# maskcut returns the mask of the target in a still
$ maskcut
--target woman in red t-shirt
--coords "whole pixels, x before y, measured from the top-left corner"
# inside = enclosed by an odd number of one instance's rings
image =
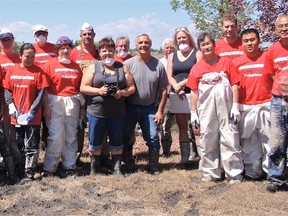
[[[30,43],[24,43],[20,49],[20,53],[21,63],[16,65],[8,71],[3,82],[3,86],[5,89],[5,99],[9,109],[9,113],[11,116],[11,123],[12,125],[11,130],[15,130],[10,134],[16,134],[16,141],[20,151],[25,155],[25,162],[21,163],[25,165],[24,178],[21,180],[25,182],[33,180],[38,159],[39,153],[40,132],[41,116],[42,109],[41,108],[42,102],[48,83],[45,75],[42,69],[34,64],[35,56],[35,47]]]

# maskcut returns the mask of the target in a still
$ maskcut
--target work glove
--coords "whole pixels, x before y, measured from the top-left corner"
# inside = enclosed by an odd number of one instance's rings
[[[16,108],[14,103],[10,103],[8,106],[9,111],[9,115],[12,115],[16,120],[18,118],[19,114],[19,113]]]
[[[198,127],[200,126],[200,123],[198,115],[196,109],[195,111],[191,111],[191,115],[190,120],[192,125]]]
[[[240,115],[239,108],[239,104],[237,103],[233,103],[230,113],[230,119],[234,121],[234,125],[235,124],[240,121],[241,116]]]
[[[35,115],[30,112],[26,113],[28,114],[27,119],[28,122],[32,121],[35,117]]]

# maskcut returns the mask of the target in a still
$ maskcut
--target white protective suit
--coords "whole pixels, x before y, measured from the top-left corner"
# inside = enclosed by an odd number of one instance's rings
[[[48,105],[51,111],[51,119],[46,119],[46,123],[49,131],[49,135],[47,139],[47,147],[45,157],[43,170],[54,173],[56,170],[60,161],[62,161],[62,165],[65,170],[70,170],[76,168],[76,163],[78,146],[77,139],[77,134],[79,123],[80,109],[80,105],[83,104],[83,96],[79,94],[72,96],[59,96],[48,94]]]
[[[229,116],[232,105],[233,94],[230,83],[226,74],[224,73],[212,73],[204,74],[199,83],[198,89],[199,93],[198,104],[198,108],[200,124],[200,132],[201,136],[200,141],[201,161],[200,162],[204,178],[209,178],[217,180],[221,178],[221,161],[225,172],[226,180],[242,180],[243,165],[241,157],[241,153],[238,130],[237,126]]]
[[[270,124],[270,101],[265,103],[256,105],[247,105],[241,104],[239,109],[241,113],[240,129],[239,130],[242,149],[242,156],[245,168],[245,175],[255,179],[262,177],[262,168],[267,174],[268,164],[268,159],[266,156],[269,149],[268,145]]]

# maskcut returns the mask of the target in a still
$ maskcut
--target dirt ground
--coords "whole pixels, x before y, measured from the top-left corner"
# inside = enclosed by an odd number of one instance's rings
[[[21,185],[22,184],[0,186],[0,211],[1,215],[113,215],[133,215],[137,216],[148,215],[162,216],[169,215],[259,215],[267,216],[276,215],[288,215],[287,192],[279,192],[272,194],[265,191],[264,187],[267,181],[245,181],[239,184],[231,185],[226,181],[215,183],[210,182],[206,183],[201,181],[201,173],[195,164],[186,170],[178,170],[175,166],[180,159],[176,131],[173,134],[174,139],[172,147],[172,155],[168,158],[160,158],[160,163],[161,173],[158,175],[151,175],[146,172],[147,156],[147,149],[141,136],[137,136],[137,140],[134,149],[137,159],[137,164],[135,172],[128,173],[124,176],[105,175],[89,176],[89,160],[87,153],[82,156],[83,167],[77,171],[77,175],[71,176],[65,178],[51,177],[40,179]],[[40,168],[43,160],[43,151],[40,158]]]

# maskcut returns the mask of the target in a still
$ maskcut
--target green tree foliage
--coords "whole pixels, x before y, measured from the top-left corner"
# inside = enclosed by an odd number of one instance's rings
[[[213,34],[216,39],[221,37],[221,28],[220,30],[221,22],[221,18],[226,14],[235,14],[237,18],[239,26],[246,24],[249,19],[249,17],[252,12],[251,8],[250,1],[242,0],[171,0],[170,4],[173,10],[182,9],[186,11],[191,18],[197,29],[203,31],[209,31]]]
[[[14,44],[14,45],[13,49],[15,53],[19,53],[20,47],[26,42],[22,41],[24,42],[19,42],[15,41]]]

